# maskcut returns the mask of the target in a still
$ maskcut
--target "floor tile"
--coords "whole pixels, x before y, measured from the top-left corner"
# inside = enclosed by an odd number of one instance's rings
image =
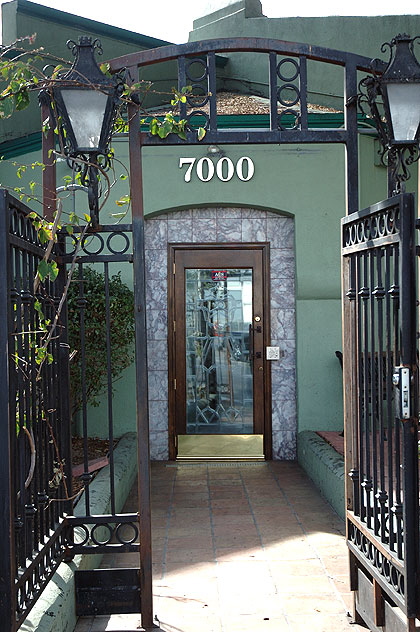
[[[297,464],[290,462],[254,465],[172,464],[152,464],[152,500],[154,595],[154,614],[162,632],[305,632],[362,632],[360,626],[351,625],[346,613],[352,608],[352,595],[349,590],[347,551],[344,538],[344,525],[320,496]],[[122,615],[111,617],[80,618],[75,632],[121,632],[139,630],[139,615]],[[134,563],[138,555],[108,555],[108,562],[117,565]],[[133,489],[129,502],[136,507],[136,495]]]

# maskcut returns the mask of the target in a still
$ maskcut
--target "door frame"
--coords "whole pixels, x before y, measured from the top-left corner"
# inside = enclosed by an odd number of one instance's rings
[[[168,409],[168,437],[169,459],[175,461],[177,454],[176,438],[177,440],[175,417],[175,365],[176,361],[175,344],[175,338],[176,334],[174,318],[175,310],[175,260],[176,252],[181,250],[190,251],[200,251],[204,254],[206,250],[218,250],[228,252],[239,250],[256,250],[261,252],[262,258],[262,300],[264,313],[263,344],[264,349],[270,345],[271,333],[270,310],[270,244],[266,242],[250,243],[232,242],[222,244],[218,243],[168,243]],[[272,460],[272,413],[271,365],[263,353],[264,380],[263,395],[264,418],[263,425],[263,434],[264,454],[266,460]]]

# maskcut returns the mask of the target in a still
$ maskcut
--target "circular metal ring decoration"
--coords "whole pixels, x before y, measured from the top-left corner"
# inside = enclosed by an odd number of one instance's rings
[[[136,525],[132,521],[127,523],[122,523],[118,524],[115,535],[118,541],[122,544],[130,544],[136,541],[139,534],[139,531]],[[132,536],[123,535],[124,528],[129,528],[126,530],[132,530]]]
[[[102,236],[96,233],[97,234],[87,235],[83,238],[82,245],[82,249],[86,254],[91,255],[97,255],[101,253],[104,247],[104,240]],[[99,242],[99,246],[96,250],[92,250],[88,247],[95,243],[96,238]]]
[[[128,237],[126,233],[114,232],[108,236],[106,244],[109,251],[113,254],[125,254],[128,250],[130,246],[130,242]],[[123,246],[119,248],[116,248],[111,245],[113,240],[115,241],[118,237],[123,238],[124,242]]]
[[[102,545],[106,545],[110,543],[112,539],[113,535],[113,530],[107,522],[103,524],[98,524],[93,527],[91,531],[91,538],[95,545],[99,546]],[[104,537],[104,539],[100,539],[97,537],[95,532],[101,528],[108,529],[108,538]]]
[[[89,528],[85,525],[80,525],[76,527],[67,527],[65,536],[67,541],[72,545],[77,545],[83,546],[88,543],[89,539]],[[77,543],[75,537],[77,535]]]
[[[209,99],[209,94],[201,84],[194,83],[191,87],[192,89],[186,97],[187,103],[192,107],[202,107],[208,103]]]
[[[209,115],[205,112],[201,110],[196,110],[187,115],[186,119],[189,127],[194,128],[194,124],[190,122],[194,117],[198,116],[202,116],[205,120],[205,124],[204,125],[196,124],[198,128],[199,127],[203,127],[208,130],[209,124]]]
[[[287,82],[294,81],[298,76],[300,72],[300,68],[298,63],[295,59],[291,58],[285,58],[280,61],[277,66],[277,74],[280,79]],[[291,76],[287,76],[281,72],[281,69],[284,64],[290,64],[294,66],[294,72]]]
[[[357,226],[357,242],[359,243],[363,243],[365,240],[365,229],[364,222],[359,222]]]
[[[301,118],[299,112],[295,110],[291,109],[287,109],[278,114],[278,128],[283,131],[285,131],[289,127],[287,127],[281,123],[283,117],[288,115],[292,115],[295,119],[294,125],[290,127],[289,128],[289,129],[293,129],[294,130],[299,128]]]
[[[277,99],[279,103],[285,107],[290,107],[296,105],[300,100],[300,92],[298,88],[294,84],[290,83],[285,83],[277,89]],[[289,90],[295,93],[294,99],[285,100],[282,96],[282,91]]]
[[[208,68],[206,63],[204,60],[197,58],[193,58],[187,62],[186,67],[186,78],[192,82],[196,82],[203,81],[208,75]],[[196,64],[201,65],[204,70],[202,74],[198,76],[193,77],[190,73],[191,67]]]
[[[399,217],[398,214],[398,210],[394,208],[389,211],[386,218],[386,229],[388,234],[393,234],[397,232],[397,228],[399,227],[398,222]]]

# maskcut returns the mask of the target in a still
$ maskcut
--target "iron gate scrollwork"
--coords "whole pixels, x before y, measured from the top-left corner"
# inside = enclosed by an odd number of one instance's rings
[[[47,279],[37,290],[34,284],[38,263],[44,258],[46,245],[39,242],[27,208],[4,191],[1,191],[0,226],[1,245],[0,250],[1,264],[0,299],[1,321],[1,364],[2,386],[0,390],[1,424],[0,459],[0,479],[2,483],[0,506],[0,528],[2,535],[2,554],[0,558],[0,607],[3,630],[14,631],[20,626],[65,555],[66,547],[64,531],[66,514],[70,509],[69,499],[71,495],[69,411],[68,402],[68,347],[65,336],[65,313],[49,346],[49,359],[41,365],[37,362],[36,353],[43,336],[42,319],[53,320],[63,289],[63,271],[53,283]]]
[[[108,592],[94,586],[97,595],[86,594],[85,587],[92,590],[92,577],[80,579],[76,613],[103,614],[134,612],[152,621],[149,486],[147,459],[139,457],[138,463],[142,470],[142,512],[121,513],[117,502],[114,454],[115,413],[113,403],[113,339],[110,332],[112,274],[125,265],[134,276],[131,310],[133,336],[141,310],[136,299],[136,286],[141,284],[141,255],[134,261],[133,251],[142,239],[141,231],[133,230],[132,225],[104,226],[81,235],[83,229],[75,227],[72,235],[61,235],[50,257],[58,263],[59,275],[53,282],[46,278],[38,288],[34,283],[39,262],[44,258],[46,245],[39,242],[28,208],[5,192],[0,191],[0,253],[2,273],[0,277],[1,343],[0,363],[3,382],[0,392],[1,417],[0,474],[2,489],[0,496],[0,530],[3,535],[2,554],[0,558],[0,610],[2,614],[2,629],[14,632],[21,626],[62,561],[69,561],[75,554],[96,554],[134,552],[139,554],[138,565],[142,568],[107,570],[106,580],[101,572],[95,575]],[[49,358],[41,365],[37,360],[37,351],[45,333],[42,321],[54,322],[65,288],[68,270],[75,262],[76,269],[71,281],[78,287],[76,306],[79,317],[80,345],[77,345],[81,372],[85,374],[87,362],[85,351],[88,336],[84,317],[90,298],[86,288],[87,266],[96,268],[103,275],[106,340],[99,342],[106,367],[105,402],[105,431],[109,445],[107,470],[102,473],[109,491],[109,509],[107,513],[94,515],[88,444],[90,421],[89,403],[83,378],[81,382],[81,435],[83,443],[82,491],[72,494],[71,439],[72,430],[67,307],[62,310],[48,348]],[[139,382],[133,394],[133,411],[138,410],[138,401],[147,379]],[[142,440],[133,439],[148,456],[148,432]],[[130,341],[135,357],[139,357],[139,339],[134,336]],[[113,580],[120,587],[116,597],[112,591]],[[137,415],[137,436],[142,436]]]
[[[418,408],[417,383],[414,198],[411,194],[403,194],[342,219],[342,237],[344,312],[344,385],[345,395],[347,498],[347,535],[351,564],[352,589],[356,592],[356,612],[360,590],[358,574],[361,569],[372,584],[376,595],[382,595],[373,608],[374,623],[381,625],[380,611],[384,600],[400,608],[410,620],[419,614],[416,590],[419,530],[418,517],[418,447],[417,442]]]

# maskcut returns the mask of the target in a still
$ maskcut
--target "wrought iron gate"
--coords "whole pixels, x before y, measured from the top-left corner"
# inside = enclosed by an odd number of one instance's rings
[[[152,624],[149,472],[149,452],[146,401],[142,394],[147,387],[142,317],[144,319],[142,264],[142,225],[101,226],[101,232],[87,234],[81,241],[80,251],[74,253],[77,236],[62,238],[52,258],[59,263],[59,275],[54,282],[47,280],[37,289],[33,286],[38,264],[45,255],[45,246],[41,245],[29,214],[30,210],[5,192],[0,191],[0,251],[1,369],[3,384],[0,390],[0,475],[2,483],[0,498],[0,532],[4,535],[0,560],[0,610],[2,614],[2,629],[13,632],[21,625],[61,562],[72,558],[76,554],[100,554],[132,551],[140,554],[135,568],[126,570],[107,570],[106,578],[99,572],[81,571],[76,583],[78,593],[77,608],[79,614],[111,614],[115,612],[141,612],[143,626]],[[109,335],[104,345],[107,367],[107,425],[109,445],[109,485],[110,507],[107,515],[93,515],[89,486],[92,478],[89,468],[87,447],[89,410],[83,374],[86,370],[84,313],[89,300],[85,287],[87,265],[93,265],[103,273],[106,325],[109,332],[111,270],[113,265],[134,267],[133,323],[136,329],[137,385],[137,444],[139,459],[138,487],[142,498],[140,511],[127,514],[117,513],[113,459],[114,412],[112,402],[112,341]],[[84,494],[76,517],[73,513],[69,371],[69,352],[66,309],[62,312],[48,348],[49,358],[40,366],[36,357],[39,342],[45,334],[41,321],[54,321],[67,277],[66,268],[77,254],[75,281],[78,287],[77,309],[79,313],[81,369],[81,407],[84,449],[83,480]],[[136,247],[140,253],[133,258]]]
[[[68,351],[60,327],[49,348],[53,362],[44,363],[40,372],[36,363],[34,343],[42,336],[40,318],[41,311],[48,319],[52,318],[63,287],[63,273],[53,284],[47,281],[42,292],[34,293],[34,280],[39,262],[46,252],[37,239],[36,231],[27,215],[29,210],[1,190],[0,233],[1,280],[0,284],[1,336],[1,365],[2,387],[0,391],[1,412],[0,475],[2,486],[0,513],[2,540],[2,554],[0,558],[0,606],[4,629],[14,631],[20,625],[63,558],[66,549],[64,532],[65,516],[71,507],[66,498],[71,496],[70,481],[70,432],[62,430],[69,428],[66,374]]]
[[[344,299],[344,386],[345,392],[347,535],[350,557],[352,589],[355,593],[355,613],[372,629],[406,629],[414,625],[414,619],[419,613],[417,578],[419,563],[418,421],[416,321],[414,200],[412,194],[402,194],[342,219],[343,291]]]

